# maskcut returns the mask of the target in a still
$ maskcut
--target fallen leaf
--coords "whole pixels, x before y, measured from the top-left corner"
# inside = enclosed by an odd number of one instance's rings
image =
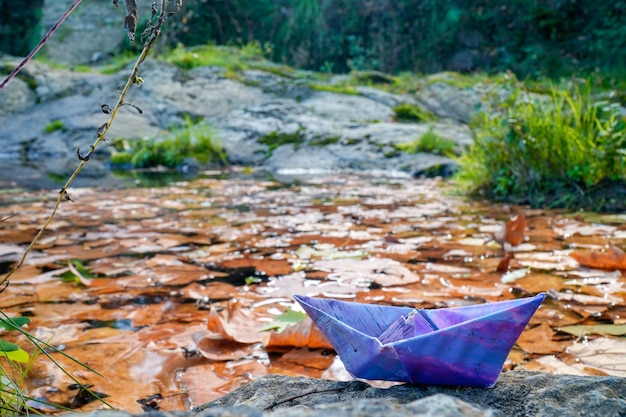
[[[622,377],[626,377],[626,361],[623,360],[626,356],[626,340],[615,338],[603,337],[597,339],[581,343],[575,343],[568,350],[570,354],[581,360],[584,365],[591,366],[601,370],[611,375]]]
[[[522,268],[524,269],[519,269],[514,271],[510,271],[504,274],[501,278],[501,282],[506,284],[514,282],[524,277],[530,272],[530,268]]]
[[[307,317],[303,320],[294,325],[287,327],[282,333],[271,333],[269,340],[265,344],[268,348],[273,347],[286,346],[299,347],[320,348],[333,349],[332,345],[325,338],[310,318]]]
[[[577,260],[580,265],[592,268],[611,270],[620,269],[618,270],[626,269],[626,253],[619,248],[609,243],[607,251],[603,252],[599,252],[595,251],[589,252],[575,251],[570,254],[571,257]]]
[[[515,246],[519,245],[524,239],[524,233],[527,226],[527,220],[524,213],[520,213],[514,218],[506,222],[494,235],[494,240],[502,245],[505,243]]]
[[[602,335],[621,336],[626,335],[626,324],[621,325],[607,324],[597,324],[593,325],[575,325],[562,327],[558,329],[559,331],[574,335],[579,337],[592,334]]]
[[[259,332],[274,330],[277,333],[282,333],[288,326],[293,326],[307,318],[307,316],[304,312],[289,310],[281,315],[275,318],[275,320],[259,329]]]
[[[555,333],[548,323],[543,323],[527,331],[524,331],[517,341],[517,345],[526,352],[532,354],[552,354],[562,352],[566,346],[572,342],[554,342],[553,339]]]
[[[513,259],[513,255],[511,253],[507,252],[503,259],[499,262],[496,268],[497,273],[498,272],[504,272],[508,270],[509,268],[510,261]]]
[[[219,335],[207,332],[200,332],[193,335],[193,339],[197,349],[205,358],[216,361],[226,361],[240,359],[252,354],[252,345],[224,339]]]

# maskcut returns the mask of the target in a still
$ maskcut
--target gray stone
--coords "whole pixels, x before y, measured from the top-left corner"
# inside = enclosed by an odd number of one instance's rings
[[[512,371],[503,373],[495,387],[491,389],[463,387],[449,387],[422,385],[398,385],[385,389],[375,388],[364,382],[355,381],[343,382],[271,375],[261,378],[195,410],[199,412],[214,408],[241,406],[264,411],[264,416],[301,416],[366,415],[372,417],[387,417],[397,415],[504,416],[608,416],[618,417],[626,414],[626,379],[617,377],[588,377],[565,375],[555,375],[533,372]]]
[[[428,132],[455,141],[459,152],[472,143],[470,129],[461,122],[469,118],[477,101],[472,89],[459,95],[459,89],[444,83],[428,85],[416,96],[390,93],[371,87],[356,87],[357,95],[348,95],[314,90],[307,85],[306,74],[300,72],[296,78],[279,66],[244,71],[232,79],[223,68],[201,67],[186,71],[166,62],[147,60],[141,67],[140,75],[144,81],[139,88],[132,86],[124,101],[132,106],[123,106],[107,134],[108,139],[121,137],[129,140],[161,136],[170,126],[185,125],[187,117],[204,119],[215,128],[217,138],[224,147],[229,163],[261,167],[278,176],[293,176],[345,171],[367,171],[389,176],[400,176],[444,174],[451,172],[457,164],[451,159],[429,153],[407,154],[398,150],[398,144],[415,141]],[[85,73],[53,68],[40,62],[31,62],[20,75],[30,83],[15,79],[3,93],[0,116],[9,122],[0,124],[0,158],[15,161],[16,155],[26,163],[32,163],[56,177],[64,174],[56,167],[65,166],[68,171],[77,165],[76,148],[86,151],[96,138],[97,129],[110,119],[101,110],[102,103],[113,107],[132,67],[132,63],[116,74],[102,74],[95,70]],[[428,123],[400,123],[393,121],[393,107],[401,103],[418,103],[443,117],[441,121]],[[272,149],[260,140],[270,134],[293,135],[297,143],[287,143]],[[46,133],[43,128],[53,120],[61,120],[63,130]],[[17,64],[17,59],[5,58],[0,64],[10,67]],[[5,172],[0,181],[13,181],[14,172]],[[110,151],[103,143],[96,151],[106,155]],[[104,175],[102,181],[113,181],[112,177]],[[102,164],[93,159],[88,165]]]

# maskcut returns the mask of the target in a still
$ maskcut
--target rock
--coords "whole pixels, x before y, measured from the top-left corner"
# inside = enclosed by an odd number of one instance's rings
[[[55,34],[46,44],[45,51],[47,57],[55,61],[70,64],[86,64],[96,57],[117,52],[125,36],[123,29],[125,11],[123,7],[115,8],[111,1],[98,1],[94,2],[85,2],[75,9]],[[55,0],[51,1],[45,1],[42,16],[42,37],[74,2],[74,0]],[[149,12],[147,5],[139,3],[139,16],[146,16]]]
[[[234,75],[218,67],[200,67],[187,71],[165,62],[148,59],[141,68],[140,75],[144,81],[139,88],[132,86],[125,99],[125,103],[107,134],[108,140],[120,137],[127,139],[159,137],[172,127],[202,118],[213,126],[231,164],[261,167],[278,176],[294,176],[343,171],[367,171],[390,176],[447,175],[457,164],[449,158],[428,153],[407,154],[398,149],[399,144],[416,141],[429,132],[456,142],[458,152],[473,142],[469,128],[460,122],[469,118],[476,101],[473,90],[465,91],[466,99],[458,99],[459,89],[444,83],[430,85],[416,96],[390,93],[371,87],[356,87],[357,94],[341,94],[316,90],[309,86],[305,73],[294,76],[285,68],[275,65],[242,71]],[[54,68],[36,61],[30,63],[3,93],[0,105],[0,117],[11,122],[0,124],[0,159],[33,164],[56,178],[77,165],[76,148],[86,150],[96,140],[98,128],[110,119],[101,109],[103,103],[113,107],[132,67],[132,63],[116,74],[103,74],[97,71],[79,72]],[[393,107],[401,103],[420,104],[443,116],[440,122],[420,123],[400,123],[393,120]],[[19,62],[14,58],[5,58],[0,64],[0,68],[11,68]],[[0,173],[0,181],[14,181],[14,173]],[[96,150],[104,156],[111,151],[103,144]],[[62,127],[51,130],[45,128],[53,121]],[[200,167],[188,165],[180,169],[195,171]],[[97,159],[88,164],[102,164]],[[67,167],[60,172],[58,165]]]
[[[239,407],[263,411],[260,415],[265,417],[292,416],[355,416],[384,417],[412,415],[417,416],[553,416],[561,415],[574,416],[623,416],[626,411],[626,378],[612,377],[590,377],[546,374],[535,372],[511,371],[502,374],[496,386],[492,389],[419,385],[396,385],[386,389],[375,388],[364,382],[354,381],[342,382],[275,375],[265,376],[195,410],[198,415],[223,415],[224,410]]]

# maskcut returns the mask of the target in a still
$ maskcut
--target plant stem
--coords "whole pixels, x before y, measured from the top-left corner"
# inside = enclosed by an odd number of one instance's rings
[[[0,90],[5,87],[11,79],[13,79],[21,70],[36,54],[45,44],[54,33],[66,19],[81,2],[83,0],[75,0],[74,2],[68,9],[57,21],[37,45],[22,61],[5,79],[0,85]]]
[[[109,120],[103,127],[98,130],[97,138],[90,149],[95,150],[100,143],[104,140],[106,134],[112,125],[119,110],[124,104],[125,97],[131,86],[135,83],[139,70],[139,68],[146,58],[153,44],[160,34],[161,28],[167,17],[166,9],[168,0],[162,0],[161,11],[150,36],[146,41],[143,49],[135,64],[114,108],[112,109]],[[80,162],[75,170],[61,190],[54,207],[51,213],[42,227],[33,239],[25,251],[17,265],[0,281],[0,285],[7,281],[10,276],[14,273],[22,266],[30,252],[42,236],[51,223],[61,203],[65,199],[69,199],[67,192],[68,188],[87,162],[87,158],[79,160]],[[75,0],[78,3],[82,0]]]

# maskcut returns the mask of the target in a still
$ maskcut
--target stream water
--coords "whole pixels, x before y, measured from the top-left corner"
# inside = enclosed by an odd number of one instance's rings
[[[203,178],[164,186],[120,189],[73,188],[47,232],[0,297],[0,307],[5,314],[30,316],[29,332],[99,372],[99,376],[53,351],[49,354],[80,382],[89,385],[112,406],[133,412],[149,409],[182,410],[198,406],[268,372],[340,379],[348,377],[327,342],[320,340],[310,322],[304,321],[280,334],[258,331],[289,309],[299,309],[290,296],[297,294],[331,297],[363,302],[435,308],[489,302],[546,292],[550,294],[509,356],[506,367],[570,373],[626,375],[625,347],[626,305],[620,264],[588,264],[581,255],[611,254],[626,244],[626,216],[537,210],[510,205],[467,201],[453,194],[447,183],[438,180],[392,179],[357,176],[312,177],[289,185],[240,175],[235,178]],[[50,213],[57,191],[35,192],[5,188],[0,194],[0,217],[14,216],[0,224],[0,273],[8,272]],[[74,382],[47,358],[40,354],[23,384],[25,393],[36,399],[86,410],[105,406],[74,386]],[[505,223],[522,212],[529,222],[520,244],[513,246],[497,238]],[[25,338],[8,333],[3,336],[34,352]]]

